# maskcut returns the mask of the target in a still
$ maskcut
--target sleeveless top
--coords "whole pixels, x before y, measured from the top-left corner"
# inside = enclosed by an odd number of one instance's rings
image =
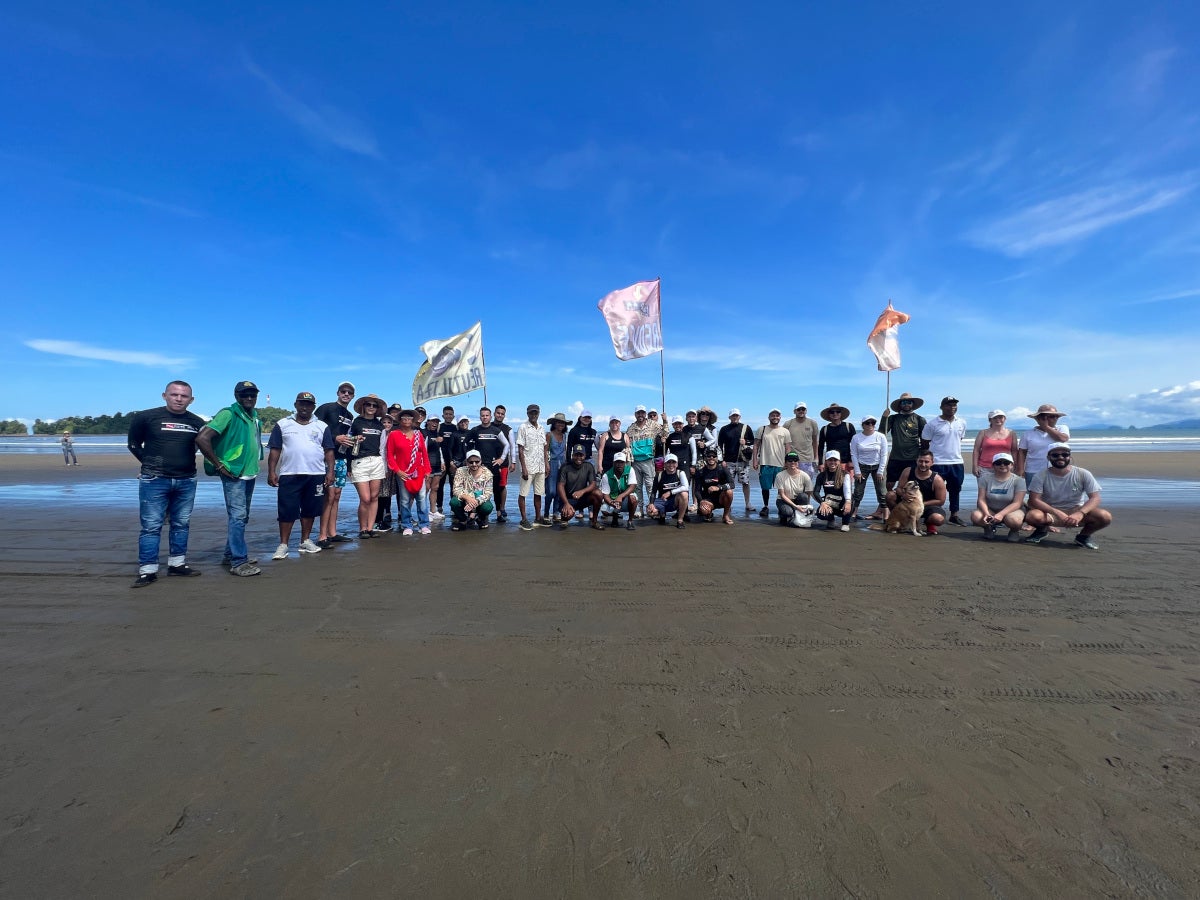
[[[1005,452],[1015,456],[1012,451],[1013,437],[1011,430],[1007,438],[989,438],[986,433],[980,443],[979,458],[979,464],[981,468],[990,468],[995,455],[1000,452]]]
[[[609,471],[612,467],[612,457],[617,453],[627,449],[628,441],[624,432],[620,433],[619,437],[614,437],[610,432],[606,432],[607,437],[601,462],[601,467],[602,471]]]
[[[555,432],[548,432],[548,439],[550,470],[557,473],[558,468],[565,462],[566,446],[567,441],[565,431],[560,440],[555,440]]]
[[[914,470],[909,477],[918,484],[923,500],[926,501],[933,499],[935,495],[934,484],[936,473],[931,473],[928,478],[923,480],[917,477]]]

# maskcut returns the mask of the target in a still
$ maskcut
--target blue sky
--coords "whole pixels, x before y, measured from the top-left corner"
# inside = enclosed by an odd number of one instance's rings
[[[0,60],[0,283],[9,319],[0,344],[0,418],[48,418],[151,407],[171,377],[192,382],[202,415],[229,404],[234,381],[252,378],[281,406],[302,389],[328,400],[343,377],[390,400],[408,401],[422,341],[447,337],[482,319],[491,404],[626,413],[638,402],[660,407],[659,359],[618,362],[595,303],[612,289],[662,276],[668,409],[738,406],[755,423],[773,406],[845,404],[856,418],[884,407],[885,383],[864,340],[889,298],[913,319],[899,330],[904,362],[891,384],[935,402],[951,392],[973,426],[994,406],[1018,414],[1051,401],[1076,421],[1145,425],[1200,414],[1200,105],[1200,14],[1183,4],[829,4],[823,13],[792,4],[483,4],[211,4],[52,4],[0,11],[6,49]],[[477,410],[478,392],[449,402]]]

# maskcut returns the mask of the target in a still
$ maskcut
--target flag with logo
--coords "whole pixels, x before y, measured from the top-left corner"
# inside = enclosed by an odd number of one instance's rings
[[[906,323],[912,318],[907,314],[894,309],[890,299],[887,308],[880,314],[867,340],[867,344],[877,359],[877,367],[879,371],[887,372],[900,368],[901,358],[897,334],[899,325]]]
[[[620,360],[630,360],[644,357],[663,350],[660,307],[660,279],[652,281],[639,282],[625,288],[611,292],[598,302],[598,308],[602,313],[608,326],[616,355]]]
[[[481,322],[477,322],[468,329],[447,339],[426,341],[420,348],[426,359],[415,376],[412,390],[414,405],[419,405],[434,399],[459,395],[483,388],[486,384],[486,378],[482,343]]]

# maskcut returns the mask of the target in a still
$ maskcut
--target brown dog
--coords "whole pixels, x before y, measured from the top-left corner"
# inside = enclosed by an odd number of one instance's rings
[[[897,489],[899,496],[898,503],[890,512],[883,526],[871,526],[873,530],[881,530],[891,533],[898,533],[902,531],[909,531],[915,536],[921,536],[918,527],[924,513],[924,504],[917,481],[910,480]]]

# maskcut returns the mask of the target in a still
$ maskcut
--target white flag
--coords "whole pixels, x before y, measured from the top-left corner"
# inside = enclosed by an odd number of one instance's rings
[[[414,405],[419,405],[434,399],[459,395],[482,388],[487,385],[482,346],[481,322],[476,322],[473,326],[461,333],[444,340],[432,340],[420,345],[427,361],[421,365],[414,379],[412,390]]]
[[[648,356],[663,349],[661,329],[660,280],[636,283],[626,288],[611,292],[598,302],[598,308],[603,314],[608,325],[616,356],[622,360],[630,360]]]
[[[877,367],[879,371],[890,371],[900,368],[901,362],[897,326],[908,322],[911,318],[908,314],[895,310],[889,300],[887,308],[881,313],[867,340],[867,344],[877,358]]]

